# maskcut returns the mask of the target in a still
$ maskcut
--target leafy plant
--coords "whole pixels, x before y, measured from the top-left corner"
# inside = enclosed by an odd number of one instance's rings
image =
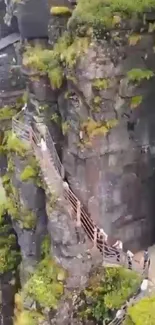
[[[57,7],[51,7],[50,12],[52,13],[50,14],[57,15],[67,15],[65,14],[70,15],[71,15],[72,11],[66,6],[62,7],[64,6],[61,6]]]
[[[139,82],[145,79],[149,80],[149,79],[153,77],[154,75],[153,71],[149,70],[135,69],[130,69],[132,70],[128,71],[127,76],[129,81],[134,82]]]
[[[89,286],[85,289],[84,293],[86,297],[86,302],[88,297],[91,302],[87,309],[84,306],[83,317],[85,314],[86,318],[92,315],[97,321],[105,319],[105,318],[110,319],[110,311],[120,308],[130,296],[136,292],[141,280],[140,276],[136,273],[126,269],[122,268],[110,268],[102,269],[102,268],[90,278]],[[86,309],[86,314],[84,313]]]

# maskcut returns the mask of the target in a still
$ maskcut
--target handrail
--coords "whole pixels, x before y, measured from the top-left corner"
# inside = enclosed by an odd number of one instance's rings
[[[107,234],[95,224],[91,216],[87,213],[79,200],[69,187],[68,183],[63,182],[64,174],[64,168],[57,153],[53,140],[47,127],[46,126],[45,133],[45,140],[48,150],[49,156],[52,158],[48,162],[48,167],[50,170],[50,165],[52,164],[60,180],[61,175],[63,190],[63,196],[69,204],[69,210],[70,216],[74,218],[76,222],[77,227],[82,226],[91,241],[93,241],[95,247],[97,247],[102,253],[104,257],[104,262],[111,263],[121,265],[127,265],[127,255],[123,252],[119,251],[119,259],[118,256],[118,250],[106,244]],[[21,138],[30,142],[32,146],[36,156],[40,160],[41,170],[44,163],[44,158],[39,149],[38,145],[40,142],[40,140],[36,133],[31,126],[26,126],[23,122],[18,121],[15,116],[12,120],[12,130]],[[135,261],[133,261],[133,268],[137,271],[142,271],[142,267],[140,267],[140,264],[135,265]],[[53,183],[53,179],[51,179],[47,169],[47,176],[48,177],[52,187]],[[42,171],[45,177],[45,172]]]

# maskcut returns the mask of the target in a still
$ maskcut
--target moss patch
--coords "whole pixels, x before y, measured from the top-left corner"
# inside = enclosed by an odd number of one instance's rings
[[[125,15],[129,16],[142,13],[147,9],[155,8],[155,4],[154,0],[110,0],[106,1],[100,0],[79,0],[71,18],[70,24],[76,26],[76,27],[80,24],[92,25],[92,26],[97,28],[101,27],[105,28],[106,27],[111,27],[121,20],[114,20],[114,16]]]
[[[92,139],[96,136],[103,136],[107,135],[108,132],[114,127],[118,124],[118,122],[117,120],[101,121],[96,121],[89,117],[87,121],[82,123],[81,128],[84,134],[84,145],[91,145]]]
[[[105,90],[109,88],[110,86],[110,80],[108,79],[104,79],[98,78],[100,79],[95,79],[93,83],[92,84],[93,87],[98,90]]]

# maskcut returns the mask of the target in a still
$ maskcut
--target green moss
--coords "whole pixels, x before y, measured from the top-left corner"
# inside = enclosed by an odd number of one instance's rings
[[[42,75],[48,75],[51,83],[51,85],[55,90],[55,88],[59,88],[62,84],[63,80],[63,70],[60,65],[59,56],[57,52],[52,50],[44,49],[40,47],[36,46],[37,47],[28,47],[25,52],[23,58],[23,65],[37,72]]]
[[[86,318],[94,317],[98,321],[108,318],[110,320],[111,311],[119,309],[126,301],[126,300],[136,292],[140,284],[141,280],[140,276],[135,272],[122,268],[101,268],[99,272],[95,273],[90,279],[89,285],[84,292],[86,299],[86,302],[89,296],[91,303],[89,306],[84,305],[83,309],[80,313],[81,318]]]
[[[142,36],[139,34],[133,34],[129,36],[128,41],[130,46],[134,46],[141,40]]]
[[[54,68],[49,70],[48,75],[51,85],[53,89],[57,89],[61,87],[62,85],[64,74],[62,68],[59,66],[55,67]]]
[[[60,56],[61,60],[65,62],[65,64],[71,68],[73,68],[76,63],[78,58],[86,53],[89,47],[90,40],[89,37],[75,37],[73,40],[68,33],[64,33],[64,35],[59,39],[57,44],[55,46],[54,50],[58,52]]]
[[[78,26],[79,24],[83,24],[92,25],[93,27],[97,27],[101,26],[106,27],[112,27],[115,22],[112,18],[117,14],[123,14],[129,16],[141,13],[147,9],[155,8],[155,4],[154,0],[110,0],[106,1],[100,0],[93,1],[95,0],[79,0],[71,18],[70,25],[73,25]]]
[[[43,315],[40,314],[34,311],[23,310],[22,312],[16,313],[16,319],[15,317],[14,325],[38,325],[41,321],[45,320],[44,319]]]
[[[78,58],[87,51],[89,45],[90,39],[87,37],[73,37],[69,32],[65,32],[59,39],[52,50],[43,49],[39,47],[28,47],[24,54],[23,61],[23,65],[27,67],[32,69],[40,74],[46,75],[47,74],[50,80],[53,89],[60,88],[63,82],[64,76],[64,64],[67,66],[72,67],[74,66]]]
[[[27,165],[23,171],[20,176],[22,182],[23,181],[27,181],[33,179],[35,179],[37,177],[37,173],[36,168],[35,170],[32,166],[28,165],[28,167]]]
[[[134,109],[138,107],[142,102],[142,96],[135,96],[133,97],[132,97],[130,106],[132,110],[133,109]]]
[[[8,173],[9,174],[5,174],[2,179],[3,185],[5,189],[7,197],[5,204],[4,203],[1,207],[2,212],[0,213],[4,214],[6,211],[14,220],[18,221],[21,227],[27,229],[32,229],[35,227],[36,223],[36,214],[31,210],[27,209],[23,206],[22,206],[20,202],[20,198],[18,190],[13,186],[11,179],[11,175]]]
[[[72,11],[67,7],[66,6],[62,7],[64,6],[60,6],[58,7],[51,7],[51,10],[50,11],[52,15],[71,15]]]
[[[104,136],[114,127],[118,124],[118,121],[116,120],[102,121],[98,121],[98,122],[92,119],[93,118],[88,118],[88,120],[81,125],[81,129],[84,133],[85,135],[84,144],[87,146],[91,145],[92,141],[92,139],[96,136]]]
[[[66,121],[62,123],[62,131],[63,135],[67,135],[68,131],[69,133],[70,127],[70,123],[67,121]]]
[[[41,307],[46,307],[56,309],[57,307],[58,302],[64,292],[63,283],[66,277],[66,272],[52,260],[49,258],[47,258],[40,262],[36,270],[36,271],[29,280],[25,286],[24,290],[25,294],[29,296],[33,299],[40,304]]]
[[[154,76],[154,75],[153,71],[149,70],[135,69],[130,69],[132,70],[128,71],[127,76],[129,81],[132,82],[139,82],[146,79],[147,80],[148,80]]]
[[[2,108],[0,108],[0,121],[10,120],[16,113],[17,112],[14,107],[5,106]]]
[[[43,259],[48,257],[50,254],[51,242],[50,237],[51,236],[47,235],[44,237],[44,239],[41,246],[41,254]]]
[[[12,152],[17,154],[22,157],[25,157],[26,152],[30,149],[27,144],[22,141],[21,140],[17,138],[15,134],[9,134],[8,137],[6,145],[6,149],[8,152]]]
[[[15,295],[15,306],[14,321],[14,325],[37,325],[41,323],[44,319],[44,316],[38,312],[37,312],[33,310],[28,310],[24,309],[24,304],[22,294],[23,293],[19,294],[19,293]]]
[[[93,83],[92,84],[93,87],[98,90],[105,90],[110,87],[110,80],[108,79],[104,79],[98,78],[100,79],[95,79]]]

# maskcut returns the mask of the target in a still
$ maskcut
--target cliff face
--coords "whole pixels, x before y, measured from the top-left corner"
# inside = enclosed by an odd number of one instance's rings
[[[71,96],[67,102],[62,101],[59,106],[62,114],[66,114],[65,118],[71,125],[66,136],[66,142],[63,151],[63,160],[68,175],[68,179],[74,190],[88,208],[96,223],[108,233],[120,237],[127,246],[138,249],[152,242],[154,238],[154,200],[153,196],[154,188],[154,147],[155,139],[153,118],[154,114],[153,106],[155,98],[154,93],[154,76],[149,80],[144,79],[137,83],[129,81],[128,75],[138,69],[143,71],[147,70],[154,71],[154,52],[153,48],[154,36],[146,31],[142,34],[139,29],[135,31],[140,34],[135,35],[129,28],[125,30],[114,30],[109,33],[108,39],[92,42],[86,54],[79,60],[74,71],[75,85],[67,85]],[[98,135],[90,140],[91,143],[87,145],[88,137],[85,133],[82,123],[86,121],[87,133],[97,126],[101,120],[117,120],[118,124],[106,135]],[[132,45],[132,38],[137,37],[137,43]],[[80,141],[80,129],[83,133],[83,139]]]
[[[79,1],[77,8],[66,0],[47,3],[41,0],[30,1],[12,6],[11,0],[7,5],[10,22],[12,14],[17,17],[18,27],[12,32],[19,32],[23,41],[23,49],[19,43],[2,48],[0,58],[5,65],[0,76],[0,91],[1,107],[7,104],[16,106],[16,113],[27,103],[27,108],[22,122],[29,126],[32,121],[38,124],[47,125],[54,140],[60,157],[65,168],[65,177],[74,192],[88,211],[95,223],[109,234],[121,239],[125,247],[136,250],[141,249],[154,241],[155,224],[154,219],[155,208],[154,201],[155,165],[154,157],[155,151],[154,108],[155,96],[154,91],[155,81],[154,26],[155,18],[153,14],[145,14],[145,23],[141,16],[121,18],[121,13],[114,15],[112,25],[94,25],[92,21],[88,24],[84,5],[84,21],[79,9],[83,1]],[[95,260],[89,255],[90,244],[83,231],[78,229],[75,223],[53,196],[52,199],[42,179],[39,168],[31,151],[27,150],[18,142],[14,146],[2,143],[5,160],[5,168],[8,159],[9,185],[11,179],[11,199],[17,203],[8,211],[12,218],[12,225],[17,235],[22,259],[20,266],[20,280],[23,288],[31,273],[33,281],[29,283],[28,298],[24,296],[22,304],[26,310],[41,309],[47,321],[43,324],[63,324],[69,324],[72,304],[66,294],[66,289],[71,290],[85,286],[92,266],[100,261],[96,255]],[[51,312],[51,301],[46,305],[36,284],[35,275],[39,273],[40,279],[50,272],[48,262],[35,271],[37,265],[45,257],[53,256],[69,274],[65,284],[65,297],[55,317]],[[47,234],[50,238],[46,255],[42,246]],[[61,293],[59,285],[64,279],[57,269],[56,282]],[[20,306],[21,300],[16,302],[16,316],[23,315]],[[50,13],[50,6],[65,6],[63,10],[57,8]],[[4,130],[11,129],[11,120],[9,119]],[[10,152],[14,164],[9,170]],[[43,296],[49,290],[44,287]],[[31,72],[35,72],[35,76],[31,76]],[[20,98],[26,89],[24,97]],[[36,292],[29,289],[36,288]]]

